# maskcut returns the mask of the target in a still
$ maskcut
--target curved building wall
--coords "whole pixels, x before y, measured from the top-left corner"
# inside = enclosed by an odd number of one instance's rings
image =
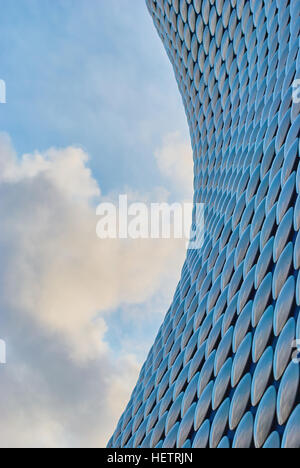
[[[295,80],[300,77],[299,31],[300,27],[300,0],[147,0],[147,5],[173,66],[188,120],[194,154],[194,203],[205,203],[206,234],[203,249],[189,251],[173,301],[145,363],[129,403],[109,443],[109,447],[152,447],[177,448],[202,447],[259,448],[300,447],[300,416],[299,363],[295,340],[300,340],[300,234],[300,189],[299,144],[300,114]]]

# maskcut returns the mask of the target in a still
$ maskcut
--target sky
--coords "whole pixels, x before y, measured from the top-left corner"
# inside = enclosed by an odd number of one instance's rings
[[[0,104],[0,336],[7,344],[7,364],[0,367],[0,447],[105,447],[136,383],[140,369],[173,297],[185,256],[184,242],[176,240],[99,240],[96,235],[96,205],[102,201],[113,200],[125,192],[132,201],[192,201],[192,156],[185,114],[171,66],[143,1],[137,0],[0,0],[0,79],[6,80],[7,104]]]

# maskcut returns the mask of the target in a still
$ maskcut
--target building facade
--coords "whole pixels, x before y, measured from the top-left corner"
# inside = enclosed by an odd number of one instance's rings
[[[108,446],[113,447],[192,448],[300,448],[300,318],[299,314],[300,298],[300,179],[299,156],[300,106],[299,101],[300,58],[299,45],[300,17],[299,0],[147,0],[147,6],[173,66],[188,120],[194,154],[194,203],[205,203],[205,242],[201,250],[189,250],[174,298],[143,368],[129,403]]]

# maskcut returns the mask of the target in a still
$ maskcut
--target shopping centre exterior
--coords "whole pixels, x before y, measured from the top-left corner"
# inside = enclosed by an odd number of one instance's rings
[[[194,157],[194,202],[205,205],[205,233],[203,247],[189,250],[175,295],[148,356],[130,400],[108,445],[114,448],[263,448],[300,448],[300,393],[299,389],[300,361],[300,274],[300,180],[299,151],[300,105],[295,96],[300,74],[299,34],[300,28],[299,0],[147,0],[147,6],[173,66],[188,120]]]

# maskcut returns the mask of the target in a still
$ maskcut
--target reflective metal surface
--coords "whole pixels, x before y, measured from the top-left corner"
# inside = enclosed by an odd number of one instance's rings
[[[188,252],[174,299],[141,372],[136,388],[110,442],[109,447],[277,448],[282,447],[300,448],[300,371],[295,341],[300,339],[300,236],[300,167],[299,163],[300,105],[293,101],[293,81],[300,78],[300,56],[299,47],[300,15],[299,0],[146,0],[149,11],[172,64],[187,115],[194,154],[195,189],[194,202],[205,203],[205,241],[202,249]]]

